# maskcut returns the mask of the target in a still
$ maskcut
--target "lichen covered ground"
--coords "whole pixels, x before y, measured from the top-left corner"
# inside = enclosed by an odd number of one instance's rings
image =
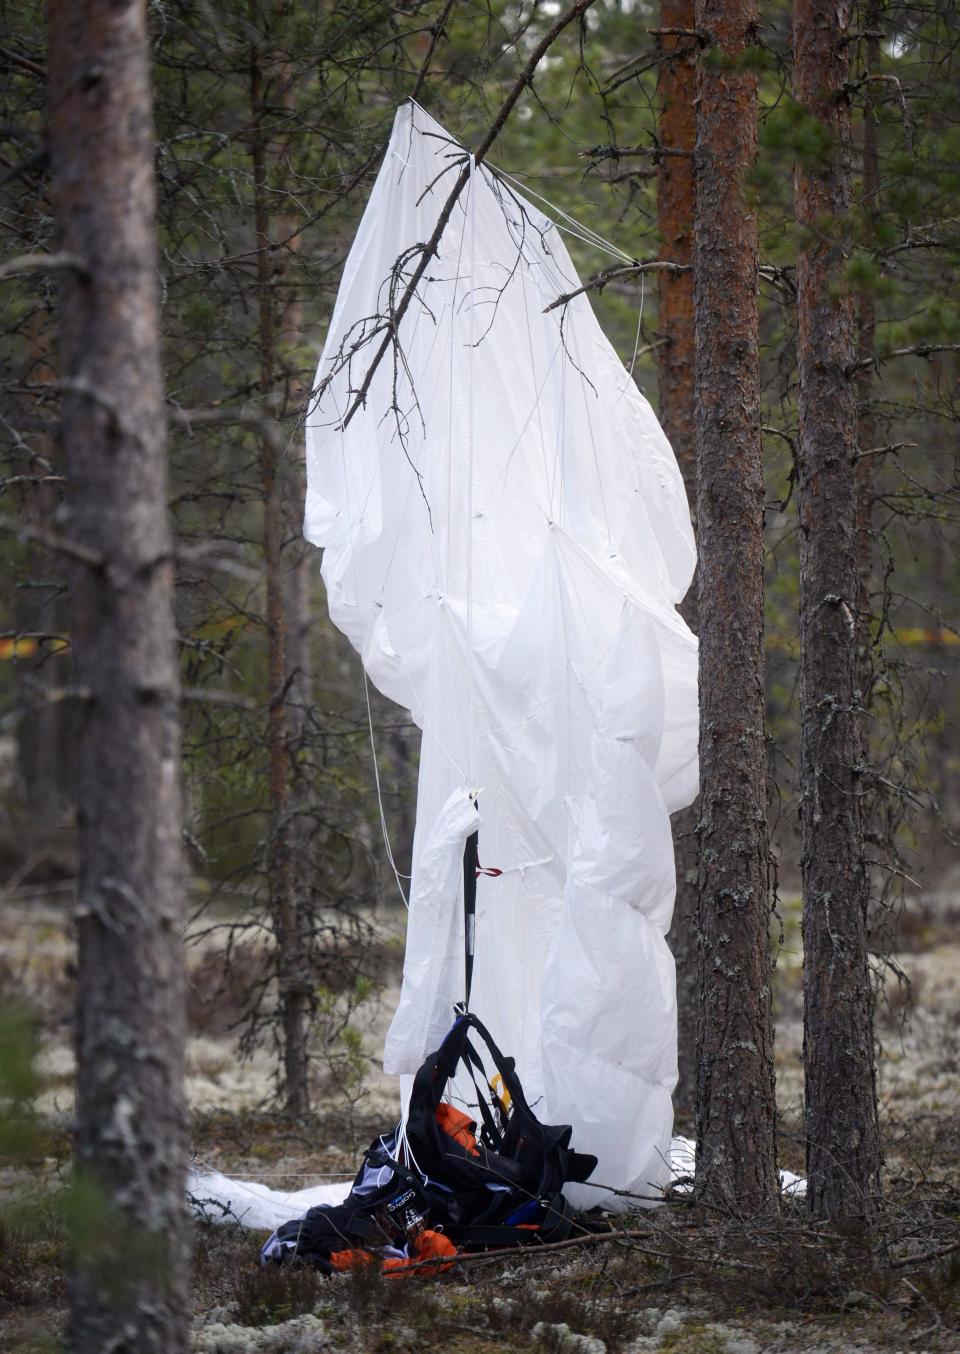
[[[235,1227],[198,1227],[195,1232],[193,1349],[199,1353],[444,1350],[449,1354],[512,1350],[565,1354],[774,1354],[960,1350],[960,1243],[960,1171],[960,956],[956,905],[946,896],[928,903],[895,960],[913,986],[914,1006],[907,1021],[903,987],[894,980],[878,1010],[881,1104],[887,1163],[888,1219],[870,1246],[855,1232],[811,1228],[797,1203],[786,1204],[781,1218],[765,1222],[718,1216],[680,1200],[654,1211],[616,1220],[629,1237],[502,1259],[475,1259],[440,1277],[382,1280],[371,1271],[327,1281],[305,1268],[261,1272],[256,1263],[260,1236]],[[337,1039],[318,1066],[317,1116],[308,1124],[289,1124],[272,1109],[274,1061],[267,1049],[242,1062],[237,1049],[238,992],[210,979],[222,969],[222,938],[215,932],[190,948],[192,987],[188,1078],[195,1162],[287,1190],[354,1172],[366,1143],[395,1116],[396,1088],[377,1071],[376,1052],[395,994],[398,919],[380,919],[389,972],[385,990],[356,1013],[348,1040]],[[68,1171],[73,1062],[69,1034],[72,951],[64,896],[15,898],[0,915],[0,989],[27,1002],[40,1023],[38,1118],[29,1165],[0,1172],[0,1349],[56,1349],[66,1305],[67,1235],[55,1203]],[[777,1069],[782,1164],[801,1171],[802,1035],[796,906],[787,900],[777,974]]]

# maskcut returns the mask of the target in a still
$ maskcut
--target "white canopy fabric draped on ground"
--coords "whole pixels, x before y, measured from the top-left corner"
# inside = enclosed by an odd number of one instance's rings
[[[696,555],[682,478],[656,418],[601,331],[584,294],[551,311],[546,307],[581,284],[555,223],[484,165],[474,169],[362,407],[342,426],[382,335],[382,324],[418,260],[413,247],[429,239],[467,153],[417,105],[406,102],[397,114],[387,153],[350,253],[319,368],[307,433],[306,537],[324,550],[322,569],[332,618],[359,651],[369,677],[384,694],[409,710],[423,731],[408,935],[401,999],[386,1042],[385,1071],[410,1075],[440,1041],[464,992],[462,877],[463,845],[480,818],[480,862],[503,873],[478,879],[475,977],[471,1006],[518,1065],[530,1102],[545,1121],[573,1124],[575,1148],[598,1155],[597,1181],[643,1194],[667,1181],[676,1062],[675,973],[666,941],[676,885],[668,814],[693,799],[697,784],[696,642],[676,610],[692,577]],[[617,1202],[589,1187],[573,1188],[575,1203]]]

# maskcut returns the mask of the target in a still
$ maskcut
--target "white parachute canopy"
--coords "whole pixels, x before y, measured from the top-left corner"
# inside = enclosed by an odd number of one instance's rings
[[[464,990],[463,851],[480,822],[480,862],[503,873],[478,878],[475,968],[471,1006],[516,1064],[530,1102],[543,1121],[573,1125],[573,1147],[598,1156],[597,1182],[649,1196],[667,1180],[676,1064],[675,977],[666,939],[676,886],[668,813],[692,801],[697,789],[697,643],[675,609],[693,577],[695,550],[682,478],[656,418],[601,331],[585,296],[546,310],[580,283],[556,224],[483,164],[479,168],[437,122],[410,101],[399,108],[387,153],[348,260],[320,365],[307,434],[306,537],[321,547],[331,618],[352,641],[377,688],[410,711],[423,732],[402,998],[385,1043],[385,1071],[411,1075],[445,1035]],[[384,332],[460,171],[469,161],[471,176],[360,407],[347,419]],[[615,1203],[615,1196],[581,1185],[568,1191],[578,1203]]]

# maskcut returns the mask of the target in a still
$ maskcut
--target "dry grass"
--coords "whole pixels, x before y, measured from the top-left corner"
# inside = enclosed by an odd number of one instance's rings
[[[558,1252],[532,1250],[498,1261],[486,1257],[430,1279],[382,1280],[374,1270],[328,1281],[304,1266],[260,1271],[258,1234],[224,1228],[195,1230],[194,1301],[196,1315],[269,1330],[300,1313],[320,1313],[333,1347],[362,1351],[444,1348],[445,1354],[479,1354],[507,1349],[583,1354],[600,1346],[569,1343],[574,1335],[602,1344],[609,1354],[655,1350],[678,1354],[790,1354],[794,1351],[922,1351],[953,1354],[960,1348],[960,1251],[919,1263],[909,1257],[946,1248],[960,1237],[960,1126],[956,1090],[960,1061],[956,937],[946,943],[941,916],[930,914],[917,933],[917,949],[903,958],[914,980],[915,1016],[902,1035],[898,1009],[884,1019],[883,1111],[887,1153],[888,1215],[869,1245],[858,1232],[810,1226],[797,1204],[787,1204],[778,1219],[746,1223],[680,1202],[622,1223],[642,1236]],[[377,1094],[368,1107],[330,1099],[311,1123],[290,1123],[267,1107],[271,1088],[266,1081],[257,1108],[225,1107],[194,1115],[193,1144],[197,1157],[234,1176],[263,1179],[278,1188],[297,1188],[328,1173],[352,1174],[366,1145],[389,1121],[393,1095],[374,1081]],[[17,1215],[5,1207],[0,1242],[0,1348],[38,1348],[61,1329],[66,1300],[67,1239],[42,1188]],[[27,922],[9,913],[0,925],[0,940],[20,928],[2,979],[32,1000],[46,1040],[41,1069],[47,1095],[65,1090],[68,1077],[59,1055],[68,1047],[65,1020],[71,988],[70,954],[54,910],[45,907]],[[196,1076],[215,1083],[235,1047],[223,1032],[242,1007],[242,992],[226,979],[215,950],[193,963]],[[803,1170],[803,1139],[799,1103],[797,967],[785,961],[778,971],[778,1078],[782,1093],[781,1164]],[[28,1168],[56,1183],[55,1161],[68,1159],[64,1129],[54,1119],[40,1129]],[[239,986],[253,971],[257,956],[240,954],[235,973]],[[938,948],[922,948],[932,935]]]

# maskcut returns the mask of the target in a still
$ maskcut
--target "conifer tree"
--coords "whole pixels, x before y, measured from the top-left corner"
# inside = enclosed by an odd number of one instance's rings
[[[871,983],[867,951],[868,882],[864,857],[862,708],[857,531],[857,337],[853,299],[847,276],[852,182],[848,11],[829,0],[796,0],[794,15],[794,82],[799,105],[823,130],[815,152],[797,163],[795,193],[800,245],[797,264],[799,400],[798,481],[800,529],[801,651],[801,865],[803,882],[804,1024],[808,1208],[818,1219],[871,1215],[879,1196],[880,1149],[875,1086]]]
[[[757,218],[747,199],[747,178],[757,154],[757,75],[748,62],[758,19],[754,0],[697,0],[696,21],[705,48],[699,64],[697,94],[695,274],[697,482],[699,556],[701,812],[699,850],[700,999],[698,1049],[696,1191],[702,1198],[752,1212],[769,1208],[776,1201],[776,1114],[773,1076],[767,837],[763,603],[764,486],[761,462]]]
[[[174,1354],[187,1348],[187,1260],[183,1062],[185,995],[183,954],[178,679],[173,618],[173,554],[167,517],[166,422],[160,366],[150,63],[144,0],[54,0],[49,9],[50,156],[54,207],[64,265],[59,311],[62,426],[69,484],[61,545],[70,567],[71,637],[78,708],[77,759],[80,872],[77,887],[77,1090],[75,1164],[87,1240],[77,1253],[70,1328],[71,1348],[82,1354],[120,1348]]]

